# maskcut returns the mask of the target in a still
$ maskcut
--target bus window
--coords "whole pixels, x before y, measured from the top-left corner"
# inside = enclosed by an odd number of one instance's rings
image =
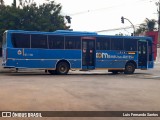
[[[66,36],[65,39],[65,49],[80,49],[81,47],[81,38],[77,36]]]
[[[110,39],[108,38],[97,38],[97,40],[96,44],[97,50],[110,50]]]
[[[49,44],[49,49],[64,49],[64,36],[50,35],[48,36]]]
[[[123,38],[112,38],[111,41],[111,50],[123,50]]]
[[[137,39],[124,39],[124,50],[129,51],[137,51]]]
[[[13,47],[18,48],[30,48],[30,35],[28,34],[16,33],[12,33],[12,38],[11,36],[12,40]]]
[[[36,34],[32,34],[34,35],[31,35],[31,48],[47,48],[47,35],[43,35],[39,34],[40,35]]]

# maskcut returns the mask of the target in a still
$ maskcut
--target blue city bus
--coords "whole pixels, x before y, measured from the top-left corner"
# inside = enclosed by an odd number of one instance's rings
[[[25,31],[21,30],[6,30],[3,35],[2,56],[2,66],[5,68],[11,68],[22,69],[20,68],[42,69],[46,70],[51,74],[67,74],[69,70],[91,70],[104,69],[115,74],[119,72],[123,72],[126,74],[134,74],[135,69],[139,69],[146,70],[150,68],[153,68],[154,64],[153,55],[152,44],[152,39],[149,37],[125,36],[118,36],[100,35],[94,32],[79,32],[73,31],[59,30],[52,32]]]

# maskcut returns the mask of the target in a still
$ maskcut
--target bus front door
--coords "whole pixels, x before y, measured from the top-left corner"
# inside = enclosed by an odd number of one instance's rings
[[[138,66],[142,69],[146,69],[147,67],[147,62],[148,58],[147,47],[148,44],[147,41],[138,41]]]
[[[88,38],[82,38],[82,69],[85,70],[91,69],[95,69],[95,38],[90,37]]]

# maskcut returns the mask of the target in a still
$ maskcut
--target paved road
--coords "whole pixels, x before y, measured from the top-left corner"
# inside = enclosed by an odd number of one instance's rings
[[[0,75],[0,111],[37,111],[92,111],[98,111],[96,110],[105,111],[160,111],[160,74],[160,65],[157,63],[155,69],[146,71],[137,70],[135,74],[131,75],[126,75],[122,74],[114,75],[103,71],[83,72],[76,71],[72,72],[72,70],[69,75],[59,76],[61,75],[53,75],[45,74],[44,71],[40,71],[36,70],[32,71],[26,71],[22,70],[16,74],[14,71],[7,71],[1,70]],[[115,118],[82,118],[86,120],[91,119],[95,120],[104,119],[118,120]],[[123,120],[129,120],[130,118],[118,118],[118,119]],[[143,118],[145,120],[151,119],[153,118]],[[133,120],[137,120],[138,118],[131,118]],[[81,118],[71,118],[76,120]],[[65,118],[55,118],[58,119],[67,119]],[[52,118],[43,118],[46,119],[54,119]],[[157,117],[152,120],[158,119]],[[139,118],[139,120],[143,119]]]

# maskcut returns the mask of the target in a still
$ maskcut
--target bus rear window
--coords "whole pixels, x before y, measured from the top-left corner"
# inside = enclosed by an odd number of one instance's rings
[[[3,46],[6,44],[6,31],[3,35],[2,47]]]
[[[12,33],[12,41],[13,47],[18,48],[30,48],[30,35],[28,34],[16,33]]]

